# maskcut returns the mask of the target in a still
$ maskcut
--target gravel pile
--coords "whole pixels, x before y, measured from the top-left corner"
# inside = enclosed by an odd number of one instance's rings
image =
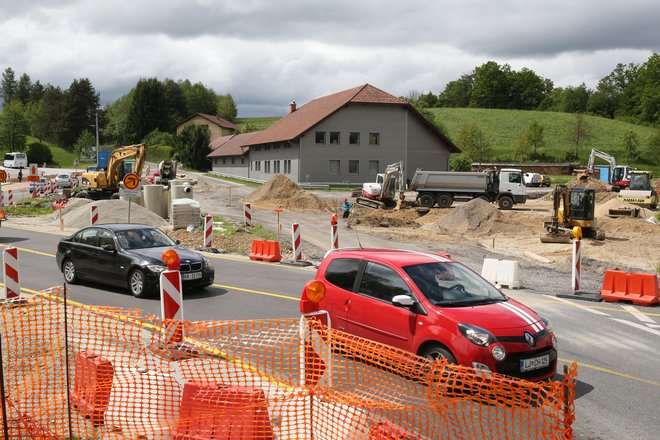
[[[251,193],[246,199],[257,208],[267,209],[276,208],[284,208],[292,210],[299,210],[330,211],[331,207],[328,203],[320,199],[313,194],[301,188],[293,181],[281,173],[276,175],[259,188]]]
[[[79,228],[90,226],[91,222],[90,215],[90,200],[81,199],[85,202],[78,202],[79,199],[74,198],[69,200],[65,208],[67,211],[62,213],[65,227],[68,228]],[[93,203],[97,206],[99,218],[99,223],[128,223],[128,210],[129,202],[122,200],[100,200]],[[135,203],[131,203],[131,215],[130,219],[131,223],[135,223],[146,224],[161,228],[168,227],[169,223],[165,219],[143,207]],[[53,221],[49,224],[54,225],[59,225],[59,214],[55,213]]]

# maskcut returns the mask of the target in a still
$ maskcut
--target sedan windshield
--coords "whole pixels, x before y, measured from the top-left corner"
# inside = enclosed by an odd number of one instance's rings
[[[120,245],[124,249],[130,250],[135,249],[151,248],[169,246],[175,246],[175,243],[168,236],[158,229],[152,228],[154,229],[140,229],[120,231],[116,231],[116,235]]]
[[[491,284],[460,263],[439,263],[421,264],[403,267],[404,270],[431,303],[438,306],[449,307],[469,306],[506,301],[506,297]]]

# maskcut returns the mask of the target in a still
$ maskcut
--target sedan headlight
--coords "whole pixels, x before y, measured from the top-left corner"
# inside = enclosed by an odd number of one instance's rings
[[[149,264],[151,265],[147,265],[147,268],[153,272],[158,273],[160,273],[166,270],[168,268],[165,266],[153,264]]]
[[[496,340],[494,336],[491,333],[484,329],[470,324],[459,323],[458,327],[461,333],[469,340],[476,345],[486,347]]]
[[[203,261],[204,267],[208,267],[207,268],[212,266],[211,262],[208,258],[204,257],[203,256]]]

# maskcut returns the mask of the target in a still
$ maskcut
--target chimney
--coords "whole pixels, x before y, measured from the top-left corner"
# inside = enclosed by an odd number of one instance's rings
[[[295,112],[297,108],[296,107],[296,102],[294,101],[293,100],[290,104],[290,113],[291,113]]]

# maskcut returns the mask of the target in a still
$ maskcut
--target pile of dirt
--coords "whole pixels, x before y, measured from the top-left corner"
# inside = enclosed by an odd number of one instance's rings
[[[420,225],[416,222],[422,215],[417,210],[413,209],[390,210],[368,209],[361,210],[359,214],[353,214],[354,223],[366,226],[379,227],[405,227],[414,228]]]
[[[457,207],[452,212],[437,223],[439,227],[463,234],[470,232],[476,232],[477,230],[482,233],[487,233],[491,231],[496,222],[501,221],[503,217],[499,210],[492,204],[478,198],[472,200]]]
[[[251,203],[254,207],[266,209],[279,208],[284,208],[292,210],[300,210],[331,211],[330,205],[313,194],[304,190],[293,181],[281,173],[274,176],[258,189],[254,191],[247,197],[246,201]]]
[[[566,183],[569,188],[584,188],[593,189],[597,192],[610,192],[610,185],[600,180],[589,177],[586,179],[581,179],[577,177]]]
[[[99,217],[99,223],[127,223],[129,202],[122,200],[102,200],[93,202],[97,206],[97,210]],[[75,201],[79,199],[73,198],[67,203],[68,211],[61,214],[66,228],[82,228],[91,225],[89,200],[87,203]],[[149,210],[135,203],[131,203],[131,208],[130,219],[131,223],[135,223],[146,224],[161,228],[169,226],[169,223],[163,218]],[[49,224],[54,225],[59,225],[59,213],[55,213],[54,220]]]

